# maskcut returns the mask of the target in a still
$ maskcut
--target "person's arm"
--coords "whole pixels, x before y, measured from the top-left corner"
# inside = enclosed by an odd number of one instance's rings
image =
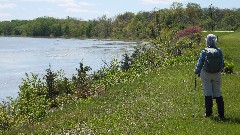
[[[202,50],[200,54],[200,57],[197,64],[196,65],[195,72],[194,70],[195,74],[200,74],[202,68],[204,64],[206,54],[205,50]]]
[[[221,54],[221,70],[222,72],[225,66],[224,58],[223,57],[222,51],[219,47],[218,49]]]

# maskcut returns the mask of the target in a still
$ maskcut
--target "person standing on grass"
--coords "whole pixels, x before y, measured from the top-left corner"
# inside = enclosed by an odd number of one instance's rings
[[[200,56],[200,57],[196,66],[194,73],[200,75],[200,77],[202,81],[202,85],[204,90],[205,102],[205,107],[206,111],[205,113],[205,117],[210,117],[213,113],[212,109],[213,105],[213,99],[216,99],[217,106],[218,112],[218,117],[222,119],[225,118],[224,113],[224,103],[220,88],[221,82],[221,72],[224,68],[225,64],[224,63],[223,55],[221,49],[216,47],[217,43],[217,38],[216,36],[212,34],[208,34],[206,38],[206,48],[201,51]]]

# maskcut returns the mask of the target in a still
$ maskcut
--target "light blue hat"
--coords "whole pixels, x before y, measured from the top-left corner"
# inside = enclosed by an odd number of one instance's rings
[[[213,34],[208,34],[206,38],[206,45],[208,48],[212,48],[216,47],[217,43],[217,37]]]

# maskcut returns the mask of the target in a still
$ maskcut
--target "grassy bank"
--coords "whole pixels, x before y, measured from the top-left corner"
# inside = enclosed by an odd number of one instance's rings
[[[64,134],[68,133],[77,134],[235,134],[240,133],[240,111],[239,104],[240,96],[239,92],[240,84],[240,77],[239,70],[240,62],[238,57],[240,51],[239,40],[240,33],[227,33],[229,34],[224,34],[219,37],[220,41],[219,45],[222,49],[227,61],[233,62],[235,67],[234,70],[235,73],[231,75],[223,75],[222,91],[225,103],[226,116],[226,120],[222,121],[217,118],[216,105],[214,101],[214,116],[208,119],[203,117],[204,111],[203,93],[200,78],[197,79],[197,84],[196,103],[195,118],[192,117],[193,107],[194,76],[193,71],[196,61],[180,64],[181,65],[162,68],[150,73],[142,75],[137,79],[130,83],[117,85],[109,88],[100,96],[91,98],[86,100],[81,100],[74,104],[68,105],[59,110],[55,110],[46,117],[40,121],[17,128],[13,128],[8,134],[24,133],[29,134],[33,133],[38,134]]]

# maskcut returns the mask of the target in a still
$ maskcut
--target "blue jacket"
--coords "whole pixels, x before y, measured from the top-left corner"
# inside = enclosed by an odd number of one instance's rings
[[[199,74],[201,71],[203,67],[203,71],[204,70],[204,66],[206,54],[206,49],[203,49],[200,54],[200,57],[197,64],[196,65],[195,71],[193,71],[197,74]],[[221,64],[222,70],[224,67],[225,66],[223,57],[222,52],[220,48],[217,48],[218,51],[222,57]]]

